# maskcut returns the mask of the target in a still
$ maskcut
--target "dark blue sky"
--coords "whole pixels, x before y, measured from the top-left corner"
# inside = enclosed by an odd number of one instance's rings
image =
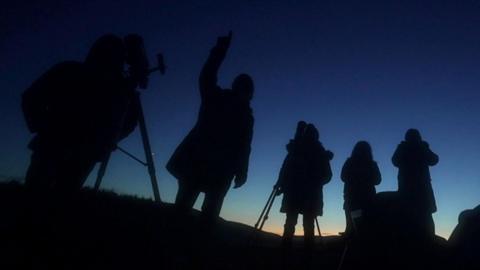
[[[20,95],[33,81],[55,63],[65,60],[82,60],[95,39],[105,33],[126,34],[135,32],[144,36],[147,48],[152,57],[160,50],[164,53],[169,69],[164,77],[153,75],[150,88],[142,95],[160,180],[161,194],[166,201],[173,201],[176,190],[176,181],[164,171],[164,165],[176,146],[194,124],[199,106],[197,79],[199,71],[218,35],[234,30],[233,44],[220,73],[220,83],[226,87],[238,72],[248,72],[256,81],[256,92],[253,106],[256,119],[249,181],[243,189],[232,191],[228,194],[222,214],[225,218],[253,224],[275,181],[285,154],[285,145],[292,135],[297,120],[303,119],[318,125],[324,145],[335,153],[332,182],[325,187],[325,215],[320,220],[326,232],[335,233],[344,229],[342,187],[339,177],[340,168],[357,140],[369,140],[384,177],[378,191],[397,189],[396,170],[390,162],[391,155],[407,128],[417,127],[440,157],[440,163],[431,169],[439,211],[434,216],[439,234],[448,236],[456,223],[459,211],[479,205],[480,183],[480,110],[477,105],[480,99],[480,1],[232,1],[79,1],[75,3],[50,0],[2,5],[0,12],[0,87],[2,94],[0,105],[0,121],[2,128],[0,135],[0,176],[22,176],[28,164],[30,154],[25,146],[30,138],[20,111]],[[118,153],[114,156],[103,186],[123,193],[151,196],[149,181],[145,169]],[[139,137],[136,133],[120,144],[135,153],[142,154]],[[269,230],[280,231],[284,217],[278,213],[278,204],[268,225]]]

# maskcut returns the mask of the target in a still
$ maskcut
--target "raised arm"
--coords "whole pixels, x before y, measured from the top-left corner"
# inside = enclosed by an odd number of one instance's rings
[[[214,92],[217,88],[217,76],[220,66],[224,59],[229,48],[232,36],[232,32],[230,31],[228,36],[220,36],[217,41],[217,44],[212,49],[208,58],[201,71],[199,79],[199,87],[202,99],[207,97]]]

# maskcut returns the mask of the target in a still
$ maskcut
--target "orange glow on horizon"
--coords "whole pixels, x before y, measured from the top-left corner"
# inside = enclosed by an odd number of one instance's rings
[[[276,234],[281,236],[283,233],[283,226],[269,226],[269,227],[264,229],[264,231]],[[332,236],[339,235],[340,230],[336,231],[324,231],[321,227],[321,232],[322,236]],[[295,235],[302,236],[303,236],[304,232],[303,231],[303,227],[298,225],[297,224]],[[317,229],[315,226],[315,235],[319,235],[317,233]]]
[[[276,234],[280,236],[283,234],[283,226],[269,226],[266,228],[264,228],[264,231]],[[324,231],[321,227],[321,232],[322,236],[337,236],[343,230],[330,231],[332,230]],[[436,233],[437,235],[442,237],[448,240],[450,234],[442,230],[442,231],[438,230]],[[302,226],[297,225],[295,235],[299,236],[303,236],[303,230]],[[317,229],[315,226],[315,235],[319,235],[317,233]]]

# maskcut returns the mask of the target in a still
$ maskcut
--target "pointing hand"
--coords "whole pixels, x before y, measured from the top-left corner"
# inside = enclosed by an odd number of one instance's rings
[[[226,36],[222,36],[218,37],[217,42],[217,46],[225,50],[229,48],[231,42],[232,36],[232,31],[229,31],[229,34]]]

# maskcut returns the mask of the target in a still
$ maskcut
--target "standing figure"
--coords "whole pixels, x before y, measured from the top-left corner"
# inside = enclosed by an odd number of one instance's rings
[[[219,216],[224,198],[233,180],[235,184],[234,188],[239,188],[246,182],[254,120],[250,103],[253,96],[254,86],[253,81],[249,75],[245,74],[238,75],[232,83],[232,89],[222,89],[217,84],[217,73],[225,57],[231,41],[231,33],[227,36],[219,37],[216,45],[212,50],[200,74],[199,85],[201,100],[201,104],[197,122],[194,127],[174,152],[167,165],[168,171],[178,180],[179,188],[176,196],[175,203],[181,210],[187,211],[192,208],[200,192],[205,192],[205,198],[202,207],[202,215],[208,222],[213,221]]]
[[[364,141],[359,141],[354,147],[351,155],[344,164],[341,173],[341,179],[344,183],[344,207],[346,218],[346,228],[345,233],[348,235],[354,231],[351,213],[356,210],[364,210],[369,208],[373,200],[376,193],[375,186],[381,183],[381,175],[377,163],[373,160],[372,149],[368,142]]]
[[[28,128],[35,135],[28,147],[33,151],[30,165],[26,174],[26,185],[35,190],[54,190],[67,193],[79,190],[83,185],[96,162],[102,161],[115,148],[118,141],[127,136],[137,126],[138,104],[135,94],[135,85],[124,76],[125,50],[122,38],[109,34],[101,37],[95,42],[84,62],[68,61],[57,64],[37,80],[22,94],[22,107]]]
[[[415,129],[409,129],[406,133],[405,140],[399,144],[392,158],[392,164],[399,168],[398,177],[398,191],[403,202],[407,208],[406,211],[411,218],[410,224],[416,226],[415,230],[433,236],[435,232],[433,220],[431,215],[437,210],[435,199],[431,183],[431,179],[429,170],[429,166],[433,166],[437,164],[439,159],[437,155],[431,151],[427,142],[423,141],[419,131]]]
[[[283,247],[288,248],[291,246],[299,213],[303,215],[303,221],[305,245],[307,249],[313,248],[314,242],[315,217],[323,215],[323,186],[331,180],[332,174],[330,165],[330,161],[333,157],[333,153],[324,149],[322,145],[319,141],[319,134],[314,125],[300,121],[297,126],[295,138],[287,144],[287,149],[288,153],[281,168],[277,184],[278,194],[283,194],[282,205],[280,211],[286,214],[286,219],[284,227],[283,242]]]

